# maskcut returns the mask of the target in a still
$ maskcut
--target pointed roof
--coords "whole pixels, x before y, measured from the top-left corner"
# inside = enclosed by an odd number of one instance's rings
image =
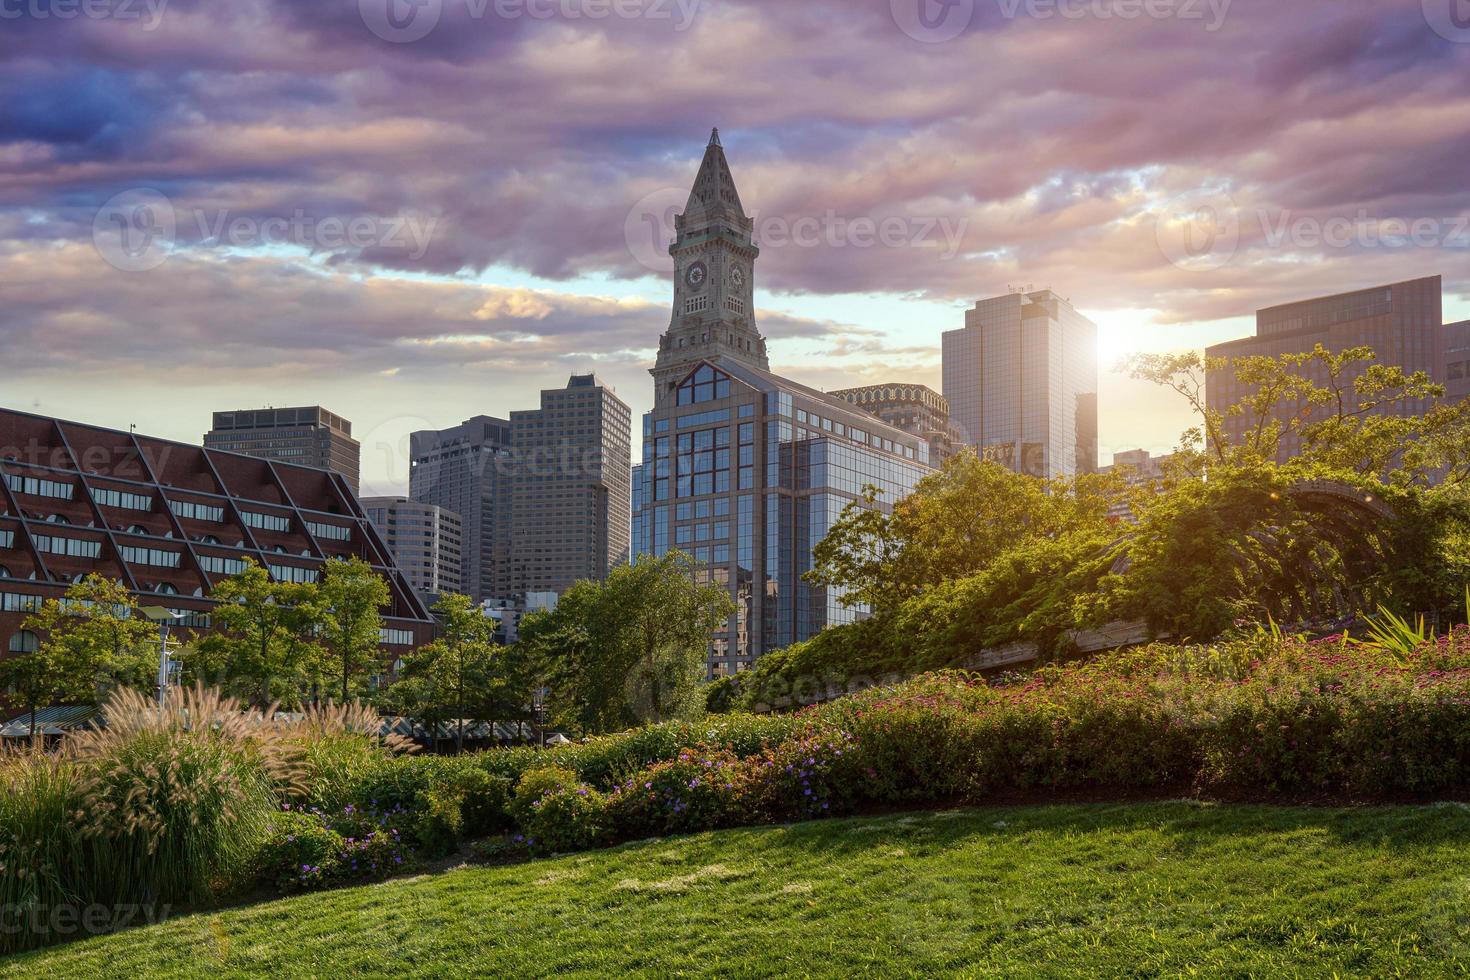
[[[712,133],[685,208],[684,217],[686,222],[697,219],[708,220],[723,216],[742,223],[746,218],[716,127]]]

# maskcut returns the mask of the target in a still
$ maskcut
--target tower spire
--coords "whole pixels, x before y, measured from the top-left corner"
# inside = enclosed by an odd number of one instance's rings
[[[708,146],[722,146],[719,135],[719,131],[717,127],[712,129],[710,140]]]

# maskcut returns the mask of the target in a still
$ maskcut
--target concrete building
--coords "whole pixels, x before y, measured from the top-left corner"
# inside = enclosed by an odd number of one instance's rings
[[[510,421],[486,416],[477,416],[449,429],[413,432],[411,438],[410,499],[422,503],[436,505],[460,516],[462,528],[461,590],[477,603],[500,594],[505,578],[505,562],[508,556],[511,491],[513,485],[508,466],[512,450]]]
[[[344,476],[354,495],[360,491],[360,445],[351,437],[352,423],[318,406],[289,408],[273,408],[213,413],[211,430],[204,435],[204,445],[209,448],[301,465],[331,470]]]
[[[882,492],[881,506],[890,507],[930,471],[928,440],[889,425],[846,401],[771,374],[750,301],[757,252],[716,132],[711,139],[684,214],[677,220],[675,305],[669,331],[662,337],[654,369],[656,405],[643,419],[643,461],[634,471],[634,553],[660,555],[677,548],[694,558],[701,580],[728,587],[738,609],[711,641],[709,673],[719,675],[746,669],[763,653],[807,638],[830,625],[857,620],[866,611],[844,606],[837,592],[807,583],[801,576],[812,567],[812,551],[845,507],[873,484]]]
[[[947,399],[925,385],[909,383],[884,383],[834,391],[829,394],[853,404],[896,428],[924,438],[930,446],[929,461],[931,466],[940,469],[963,443],[952,426]]]
[[[1446,340],[1452,330],[1443,326],[1440,276],[1425,278],[1284,304],[1257,311],[1257,335],[1209,347],[1209,357],[1231,359],[1257,355],[1275,356],[1311,351],[1317,343],[1334,352],[1357,346],[1372,346],[1380,364],[1401,367],[1408,372],[1423,371],[1449,384]],[[1249,393],[1229,369],[1210,372],[1207,381],[1207,405],[1222,413]],[[1300,435],[1286,431],[1281,441],[1277,461],[1284,461],[1302,450]],[[1225,429],[1232,441],[1242,439],[1249,420],[1239,416],[1225,419]],[[1318,417],[1301,405],[1291,404],[1280,406],[1279,420]],[[1395,411],[1417,415],[1429,407],[1421,400],[1393,407]],[[1303,375],[1322,384],[1327,380],[1319,366],[1307,365]],[[1348,390],[1348,408],[1357,408],[1356,394]],[[1454,360],[1470,360],[1469,353]]]
[[[593,375],[575,375],[564,388],[541,391],[539,409],[511,412],[513,455],[509,550],[501,597],[536,592],[563,593],[579,580],[602,580],[615,567],[629,560],[631,509],[631,410],[609,386]]]
[[[1100,467],[1099,473],[1107,475],[1119,470],[1125,471],[1129,484],[1140,485],[1152,483],[1162,479],[1164,465],[1173,455],[1155,456],[1143,449],[1138,449],[1114,453],[1112,465]]]
[[[1470,320],[1444,325],[1443,331],[1441,369],[1435,380],[1445,385],[1447,401],[1458,402],[1470,396]]]
[[[443,593],[463,591],[462,570],[463,530],[461,516],[436,505],[417,502],[405,497],[371,497],[360,500],[365,512],[378,530],[412,588],[430,605]]]
[[[943,333],[943,387],[955,429],[966,443],[1016,471],[1048,478],[1093,471],[1097,464],[1097,327],[1052,290],[1012,293],[978,301],[966,314],[965,327]]]
[[[463,589],[477,603],[535,592],[563,592],[578,580],[604,578],[612,568],[629,560],[630,512],[631,410],[608,386],[592,375],[577,375],[563,388],[543,390],[538,409],[512,412],[509,420],[480,415],[448,430],[413,432],[410,498],[461,513],[464,524]]]
[[[48,599],[63,597],[69,584],[92,572],[123,582],[144,606],[160,605],[183,615],[176,624],[183,630],[208,630],[213,603],[207,596],[220,581],[257,562],[277,581],[316,582],[327,559],[357,557],[369,563],[386,580],[391,594],[382,635],[386,661],[430,640],[434,622],[339,473],[0,409],[0,641],[13,654],[33,650],[37,639],[21,630],[22,620]]]

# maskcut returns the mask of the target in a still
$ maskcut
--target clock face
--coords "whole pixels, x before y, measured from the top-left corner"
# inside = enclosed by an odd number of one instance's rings
[[[708,271],[704,262],[700,261],[695,263],[688,268],[685,278],[688,285],[695,288],[702,287],[706,282]]]
[[[743,287],[745,280],[745,273],[741,266],[736,265],[731,268],[730,279],[731,283],[736,287]]]

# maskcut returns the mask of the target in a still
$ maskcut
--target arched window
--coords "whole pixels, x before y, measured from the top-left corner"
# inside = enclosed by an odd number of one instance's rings
[[[9,640],[8,647],[8,652],[14,654],[35,653],[39,646],[38,638],[34,632],[23,630],[12,635]]]
[[[9,578],[13,577],[11,572],[5,565],[0,565],[0,578]]]
[[[171,584],[165,582],[158,585],[155,591],[160,594],[177,595],[179,590]]]

